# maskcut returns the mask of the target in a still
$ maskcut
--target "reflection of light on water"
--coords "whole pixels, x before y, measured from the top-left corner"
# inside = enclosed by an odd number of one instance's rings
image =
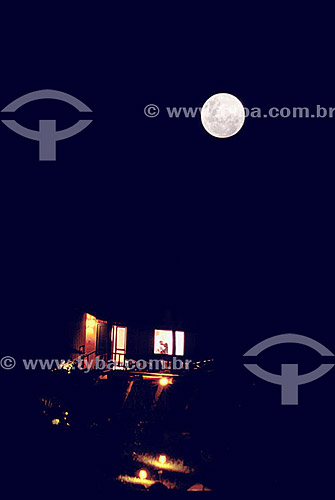
[[[154,480],[145,479],[141,479],[138,477],[134,477],[126,475],[120,475],[116,478],[123,483],[138,484],[144,485],[145,487],[149,487],[153,484],[158,482]],[[168,481],[169,480],[165,480],[161,481],[158,481],[165,485],[168,489],[172,489],[176,488],[176,483]]]
[[[149,465],[161,469],[168,470],[176,472],[186,473],[187,474],[191,472],[191,470],[188,466],[184,465],[183,461],[179,459],[178,460],[168,459],[164,454],[165,461],[162,454],[157,460],[158,457],[147,454],[143,454],[139,455],[135,454],[134,455],[135,460],[144,464]]]
[[[133,477],[126,475],[119,475],[117,479],[122,482],[126,483],[139,484],[146,486],[150,486],[156,482],[154,480],[144,479],[145,478],[142,479],[138,477]]]

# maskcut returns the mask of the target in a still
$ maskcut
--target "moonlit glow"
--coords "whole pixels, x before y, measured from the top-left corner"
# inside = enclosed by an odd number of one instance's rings
[[[242,103],[233,95],[226,93],[219,93],[214,95],[213,95],[206,101],[201,110],[201,118],[202,124],[206,131],[211,135],[218,138],[227,138],[236,134],[243,126],[245,118],[245,112]]]

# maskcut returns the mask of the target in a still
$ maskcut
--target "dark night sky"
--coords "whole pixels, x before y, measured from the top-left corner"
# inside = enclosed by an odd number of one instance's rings
[[[37,143],[22,139],[1,125],[3,273],[5,294],[5,315],[10,318],[7,339],[13,350],[50,352],[66,341],[61,325],[75,307],[103,310],[122,320],[143,323],[159,322],[167,312],[197,334],[200,352],[209,348],[220,357],[222,376],[234,380],[227,391],[229,421],[238,422],[229,435],[241,435],[239,427],[262,429],[265,409],[259,419],[248,389],[253,381],[241,368],[241,355],[258,341],[275,334],[291,332],[312,336],[334,350],[333,331],[334,326],[333,149],[334,122],[330,120],[248,120],[239,134],[228,140],[217,140],[205,133],[198,119],[169,119],[163,111],[164,106],[201,106],[212,93],[229,92],[239,97],[246,107],[334,105],[334,75],[328,46],[330,33],[325,27],[326,15],[313,14],[313,26],[324,28],[312,36],[307,21],[292,12],[269,13],[266,20],[257,11],[233,13],[223,7],[218,17],[201,7],[170,12],[167,8],[151,8],[140,5],[129,9],[114,6],[111,12],[80,5],[80,11],[60,10],[46,20],[28,24],[24,13],[2,34],[1,109],[14,99],[30,91],[47,88],[61,90],[79,98],[94,110],[94,124],[74,138],[58,144],[56,164],[39,163]],[[62,127],[72,124],[77,114],[60,103],[49,107]],[[35,128],[45,107],[28,105],[22,113],[22,123]],[[278,394],[264,383],[258,390],[270,401],[269,419],[278,417]],[[146,119],[142,109],[150,102],[163,108],[158,119]],[[302,419],[318,419],[307,396],[300,415]],[[241,421],[235,419],[237,400],[248,406]],[[242,443],[236,472],[247,459]],[[16,33],[19,38],[14,45],[8,42],[8,33]],[[331,405],[311,390],[319,405]],[[299,455],[301,442],[293,446],[291,456]],[[330,390],[331,383],[323,379],[319,387]],[[261,434],[260,443],[266,448],[267,437]],[[236,43],[237,30],[241,30],[242,41]]]

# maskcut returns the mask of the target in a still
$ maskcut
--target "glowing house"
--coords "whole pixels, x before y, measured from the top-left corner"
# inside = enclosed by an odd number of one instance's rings
[[[88,313],[82,313],[76,319],[73,324],[71,333],[73,350],[71,356],[73,360],[79,357],[85,358],[89,361],[97,357],[114,361],[121,369],[124,364],[126,359],[138,359],[163,358],[168,360],[170,356],[177,356],[182,359],[185,355],[185,334],[183,330],[146,328],[139,329],[132,326],[128,327],[124,325],[100,319],[95,315]]]

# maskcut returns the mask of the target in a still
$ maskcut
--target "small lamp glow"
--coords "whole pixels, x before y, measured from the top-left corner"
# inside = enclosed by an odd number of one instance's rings
[[[169,384],[169,380],[166,378],[162,378],[159,380],[159,384],[162,386],[167,386]]]
[[[163,465],[166,463],[166,455],[160,455],[159,458],[159,462],[162,466]]]
[[[148,475],[146,470],[145,469],[141,469],[139,472],[139,477],[142,481],[143,480],[147,479]]]

